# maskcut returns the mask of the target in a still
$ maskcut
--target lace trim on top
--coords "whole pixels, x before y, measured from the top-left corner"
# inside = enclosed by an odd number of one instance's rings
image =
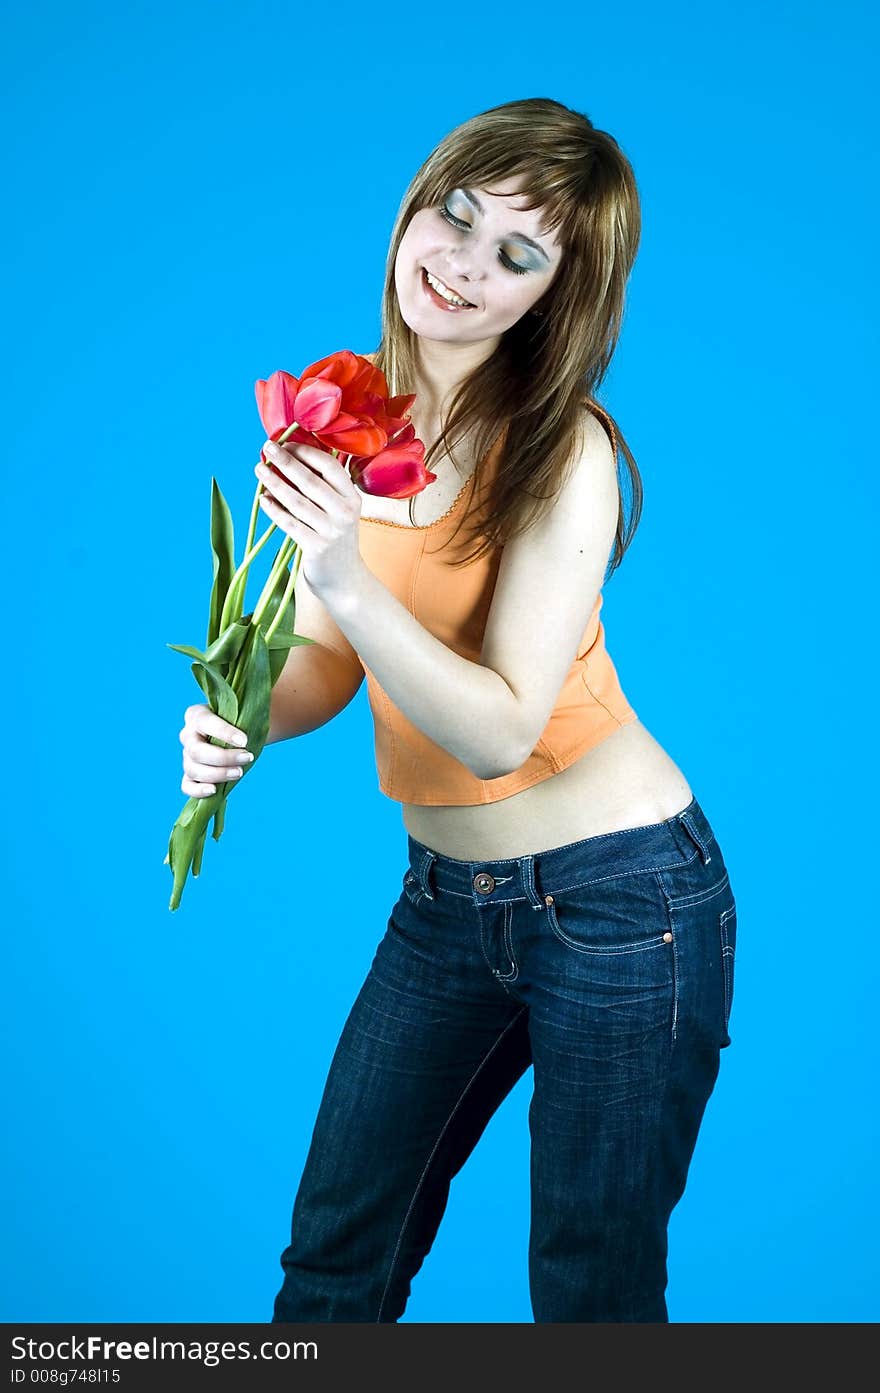
[[[375,524],[417,531],[429,530],[437,526],[451,516],[461,502],[468,487],[474,479],[476,471],[472,471],[450,506],[442,516],[427,524],[401,523],[392,520],[362,516],[359,520],[363,523]]]
[[[450,506],[442,516],[427,524],[398,523],[392,520],[373,517],[361,517],[360,522],[414,531],[429,531],[444,522],[455,512],[462,500],[468,487],[474,480],[477,471],[476,469],[470,474]],[[599,404],[587,398],[584,404],[602,419],[611,438],[612,446],[616,457],[617,452],[616,437],[608,415]],[[503,433],[504,427],[486,453],[488,457],[497,444],[499,436]]]

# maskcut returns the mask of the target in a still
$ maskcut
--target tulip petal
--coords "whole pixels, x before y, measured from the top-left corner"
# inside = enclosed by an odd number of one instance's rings
[[[255,384],[255,391],[260,419],[268,438],[273,439],[296,419],[293,413],[295,399],[299,388],[299,380],[291,374],[279,370],[272,373],[267,380],[258,379]]]
[[[213,558],[213,583],[209,603],[209,614],[207,638],[207,645],[211,645],[218,636],[223,608],[227,597],[228,588],[236,569],[234,558],[234,531],[231,513],[215,477],[212,478],[210,525],[210,539]]]
[[[418,440],[388,447],[370,460],[358,462],[352,465],[351,474],[354,481],[364,492],[378,496],[400,499],[412,497],[437,479],[437,475],[424,467],[424,443]]]
[[[342,396],[341,386],[321,377],[302,381],[294,403],[293,419],[305,429],[313,432],[317,432],[331,425],[339,413]]]
[[[353,454],[361,456],[372,456],[385,447],[387,443],[387,436],[383,428],[372,420],[340,413],[339,418],[326,430],[319,433],[325,448],[337,449],[347,454]]]

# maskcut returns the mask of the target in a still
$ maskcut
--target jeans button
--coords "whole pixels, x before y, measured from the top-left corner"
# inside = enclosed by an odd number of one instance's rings
[[[490,873],[480,872],[474,878],[473,884],[476,890],[482,894],[488,894],[495,888],[495,879]]]

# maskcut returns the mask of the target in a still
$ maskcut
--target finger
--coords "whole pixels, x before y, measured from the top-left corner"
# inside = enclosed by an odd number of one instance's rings
[[[252,752],[237,748],[229,748],[224,745],[210,744],[197,736],[185,745],[184,768],[188,759],[196,762],[202,767],[213,767],[246,766],[253,762]]]
[[[181,790],[189,796],[198,798],[209,796],[217,792],[216,786],[212,784],[196,783],[184,776],[181,782]]]
[[[187,721],[180,733],[181,744],[194,731],[206,737],[214,737],[239,747],[245,747],[247,743],[246,732],[233,726],[208,708],[201,706],[187,710]],[[190,720],[190,711],[194,712]]]
[[[196,760],[190,756],[184,756],[183,767],[184,776],[195,782],[213,784],[240,778],[244,771],[242,767],[230,765],[220,766],[207,763]]]
[[[337,511],[339,505],[349,500],[355,487],[347,470],[340,466],[337,460],[317,448],[299,445],[287,446],[277,446],[270,443],[270,447],[266,452],[279,471],[305,495],[322,506],[332,516],[342,516]],[[267,476],[258,465],[256,472],[265,480]]]
[[[306,465],[288,455],[285,460],[278,459],[274,469],[259,465],[254,469],[265,490],[276,497],[289,511],[294,512],[298,501],[304,499],[320,509],[332,513],[340,502],[338,495]]]
[[[348,493],[354,486],[348,468],[342,464],[338,458],[316,447],[300,442],[289,442],[280,448],[314,469],[331,485],[340,493]]]
[[[318,533],[324,535],[323,525],[329,517],[320,503],[312,500],[292,486],[281,482],[277,478],[272,480],[272,491],[268,494],[270,501],[274,501],[295,519],[306,523]]]
[[[294,541],[299,545],[310,538],[314,539],[319,534],[306,523],[302,521],[285,508],[273,497],[263,492],[259,499],[259,505],[274,522]],[[320,510],[315,509],[319,514]]]

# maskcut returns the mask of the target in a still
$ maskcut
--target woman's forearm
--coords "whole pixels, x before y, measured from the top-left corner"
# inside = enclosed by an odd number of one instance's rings
[[[524,758],[519,727],[519,703],[499,673],[462,657],[433,636],[364,564],[359,583],[342,594],[321,592],[321,601],[381,687],[411,722],[470,769],[477,777],[488,779],[501,776],[520,766]]]

